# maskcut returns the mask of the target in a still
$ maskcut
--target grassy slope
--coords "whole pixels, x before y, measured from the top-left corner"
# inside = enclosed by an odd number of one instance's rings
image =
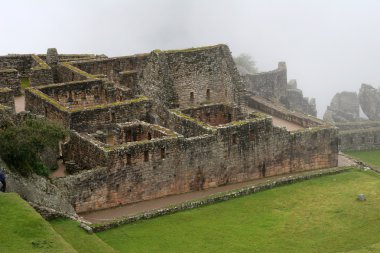
[[[347,154],[351,156],[359,159],[375,167],[380,168],[380,150],[369,150],[367,151],[352,151],[346,152]]]
[[[366,247],[375,247],[379,243],[380,225],[379,211],[380,207],[380,175],[370,172],[353,171],[348,173],[324,177],[278,188],[256,194],[201,208],[136,223],[99,233],[98,236],[114,248],[122,252],[342,252],[346,251],[371,252],[365,251]],[[356,197],[360,192],[367,195],[367,201],[363,202],[356,201]]]
[[[68,243],[64,241],[62,237],[56,233],[49,223],[42,218],[37,212],[16,194],[12,193],[5,194],[0,194],[0,252],[5,253],[9,252],[12,253],[21,253],[26,252],[30,253],[37,252],[68,253],[72,253],[76,252]]]
[[[89,234],[79,227],[78,223],[74,221],[62,219],[58,219],[51,222],[51,224],[56,231],[68,242],[80,253],[115,253],[117,252],[108,245],[98,238],[96,234]]]

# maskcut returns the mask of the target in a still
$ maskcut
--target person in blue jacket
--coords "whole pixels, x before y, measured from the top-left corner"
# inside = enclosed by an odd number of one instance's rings
[[[5,174],[4,172],[0,170],[0,181],[2,185],[1,190],[3,192],[7,191],[6,190],[6,179]]]

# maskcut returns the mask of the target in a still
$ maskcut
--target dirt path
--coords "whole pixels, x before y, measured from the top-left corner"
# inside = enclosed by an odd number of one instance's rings
[[[25,96],[17,96],[14,98],[15,102],[15,109],[16,113],[17,113],[21,112],[25,110]]]
[[[192,192],[164,197],[162,198],[144,201],[126,205],[118,207],[101,210],[88,213],[84,213],[80,214],[84,219],[90,222],[95,223],[102,223],[111,221],[115,219],[120,218],[124,216],[130,216],[134,215],[154,209],[164,208],[172,205],[181,204],[179,203],[190,201],[207,197],[214,194],[234,190],[240,189],[245,187],[254,185],[262,182],[269,181],[278,180],[276,179],[290,176],[289,175],[284,175],[267,178],[260,179],[239,183],[212,188],[207,189],[200,191]],[[352,165],[353,162],[349,159],[339,154],[339,166],[345,166]],[[298,175],[303,173],[295,173],[294,175]]]
[[[354,166],[356,165],[355,161],[354,161],[351,159],[347,157],[342,154],[339,154],[338,161],[338,167],[349,166]]]

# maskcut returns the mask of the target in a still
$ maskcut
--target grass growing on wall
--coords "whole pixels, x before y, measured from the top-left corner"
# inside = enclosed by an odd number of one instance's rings
[[[4,194],[0,193],[0,252],[5,253],[32,253],[36,252],[55,253],[74,253],[76,252],[61,236],[57,234],[48,222],[46,221],[30,206],[16,194],[12,193]]]
[[[380,168],[380,150],[367,150],[363,151],[347,151],[346,153],[351,156],[355,158],[357,158],[361,160],[369,165],[371,165],[375,167]]]
[[[30,87],[30,83],[29,78],[21,78],[21,89],[26,89],[24,88]]]

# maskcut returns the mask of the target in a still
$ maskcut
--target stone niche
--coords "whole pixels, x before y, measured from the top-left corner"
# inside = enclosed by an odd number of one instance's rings
[[[183,113],[199,121],[203,122],[212,126],[216,126],[231,123],[231,122],[244,119],[244,118],[238,107],[233,107],[229,105],[221,104],[214,104],[212,105],[207,105],[199,107],[194,108],[190,108],[182,110],[182,114]]]
[[[119,145],[126,144],[131,142],[148,141],[154,139],[159,139],[173,134],[169,133],[168,130],[161,127],[157,125],[150,124],[143,121],[136,120],[131,122],[115,124],[107,128],[108,129],[98,130],[95,133],[89,134],[93,137],[104,144],[111,145]]]

